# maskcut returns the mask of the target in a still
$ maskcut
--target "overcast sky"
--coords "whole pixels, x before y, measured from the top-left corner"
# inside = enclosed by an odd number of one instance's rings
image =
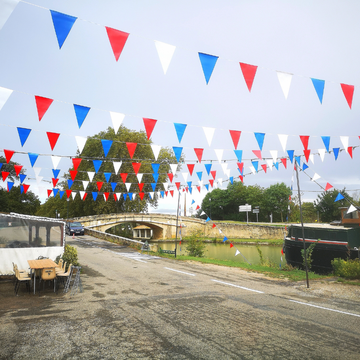
[[[277,150],[279,158],[285,156],[277,134],[289,134],[286,150],[295,150],[295,155],[302,155],[304,149],[298,135],[310,135],[309,148],[314,155],[314,164],[309,162],[307,172],[311,178],[316,172],[321,178],[317,181],[324,187],[328,183],[339,189],[346,187],[349,192],[359,190],[359,148],[354,148],[353,159],[343,150],[336,161],[333,154],[326,154],[323,163],[317,152],[325,147],[320,136],[331,136],[330,149],[343,146],[339,136],[349,136],[349,146],[358,146],[360,97],[358,93],[359,71],[360,2],[356,1],[228,1],[137,1],[77,0],[47,1],[33,0],[28,2],[20,1],[0,31],[0,86],[14,91],[0,112],[0,149],[64,156],[75,156],[77,148],[75,136],[91,136],[112,125],[109,111],[126,114],[122,125],[135,130],[144,130],[143,117],[158,120],[151,137],[154,144],[170,147],[181,146],[187,163],[196,163],[194,148],[204,148],[203,162],[196,164],[194,174],[186,179],[198,185],[196,171],[203,171],[204,184],[209,183],[204,164],[213,159],[212,169],[217,171],[217,178],[226,179],[213,149],[223,149],[232,176],[239,177],[229,129],[242,131],[238,148],[243,150],[244,174],[250,174],[251,160],[257,160],[252,150],[260,150],[253,132],[266,133],[262,153],[263,158],[270,159],[270,150]],[[245,185],[259,184],[263,188],[281,181],[290,186],[294,168],[289,163],[286,170],[281,163],[279,169],[245,176]],[[78,18],[63,45],[59,48],[49,8]],[[105,25],[130,34],[118,62],[114,57],[106,31]],[[154,40],[177,46],[165,76],[155,46]],[[208,85],[197,52],[219,56]],[[321,189],[304,174],[300,174],[301,187],[304,191],[303,200],[313,201]],[[259,66],[250,93],[247,87],[238,62]],[[53,165],[50,156],[40,156],[35,165],[42,168],[40,175],[51,182]],[[55,99],[39,123],[34,95]],[[286,100],[278,79],[277,70],[294,74]],[[73,103],[92,108],[80,129],[76,120]],[[28,177],[35,178],[27,154],[15,154],[12,160],[21,163],[27,170]],[[356,86],[351,110],[344,96],[340,83]],[[176,212],[176,198],[159,200],[159,211]],[[322,105],[310,78],[326,80]],[[31,128],[32,132],[22,148],[16,127]],[[46,135],[47,131],[61,133],[55,149],[51,151]],[[174,123],[188,124],[180,145],[176,135]],[[59,164],[62,176],[71,166],[70,158],[63,158]],[[202,127],[216,128],[209,147]],[[193,198],[198,204],[207,191],[203,188],[200,194],[194,189],[194,197],[188,196],[188,206]],[[181,174],[187,171],[186,164],[178,173],[177,181],[185,182]],[[36,181],[27,181],[32,191],[38,194]],[[43,181],[42,186],[51,189],[51,185]]]

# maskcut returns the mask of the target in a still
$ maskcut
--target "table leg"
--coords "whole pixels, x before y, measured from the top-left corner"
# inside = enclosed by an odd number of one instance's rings
[[[34,270],[34,294],[35,296],[36,288],[36,271],[34,268],[33,272]]]

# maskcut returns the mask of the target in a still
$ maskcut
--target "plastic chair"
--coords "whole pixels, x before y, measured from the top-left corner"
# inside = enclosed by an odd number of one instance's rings
[[[67,280],[67,279],[70,275],[71,274],[71,270],[73,266],[71,263],[68,268],[68,271],[63,273],[58,273],[57,276],[59,280],[60,281],[64,284],[63,285],[65,284],[65,280]]]
[[[56,268],[44,268],[43,270],[42,268],[40,282],[43,281],[44,281],[43,286],[43,290],[45,290],[45,282],[53,280],[54,282],[54,293],[56,290],[56,281],[57,275],[55,269]]]
[[[20,287],[21,283],[25,282],[29,292],[30,294],[30,287],[31,277],[30,277],[25,273],[20,273],[16,266],[15,271],[16,280],[15,282],[15,286],[14,290],[16,295],[18,294],[18,291]]]

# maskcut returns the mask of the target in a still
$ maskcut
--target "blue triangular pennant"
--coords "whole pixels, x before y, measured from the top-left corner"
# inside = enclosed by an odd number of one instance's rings
[[[79,128],[81,128],[82,125],[90,109],[90,107],[89,107],[73,104]]]
[[[327,152],[329,152],[330,140],[330,136],[321,136],[321,137],[326,148]]]
[[[240,163],[242,162],[242,150],[234,150],[234,152],[237,158]]]
[[[50,10],[52,18],[55,31],[60,49],[62,49],[61,48],[77,18],[72,16],[55,11],[54,10]]]
[[[176,158],[178,162],[180,161],[182,150],[184,148],[180,147],[173,147],[173,150]]]
[[[157,183],[159,175],[160,174],[154,173],[152,175],[156,183]]]
[[[60,198],[61,200],[63,196],[65,192],[66,191],[61,191],[61,189],[59,193]]]
[[[104,171],[104,175],[107,183],[108,182],[109,182],[111,175],[111,173],[105,172]]]
[[[53,188],[53,193],[55,198],[56,196],[59,191],[59,189]]]
[[[18,127],[17,128],[21,144],[21,146],[23,146],[27,139],[31,131],[31,129],[24,128]]]
[[[202,172],[196,172],[197,175],[200,181],[202,180]]]
[[[103,148],[105,156],[106,157],[110,149],[113,142],[112,140],[108,140],[102,139],[101,141]]]
[[[191,204],[192,206],[195,202],[195,200],[192,200]]]
[[[300,167],[301,163],[301,159],[300,161],[301,156],[295,156],[295,160],[296,162]]]
[[[302,169],[303,171],[307,169],[308,168],[310,167],[306,164],[304,162],[303,165]]]
[[[7,187],[9,192],[11,190],[14,184],[14,182],[7,182]]]
[[[258,172],[258,165],[259,161],[251,161],[254,168],[255,168],[256,172]]]
[[[230,177],[229,179],[231,183],[232,185],[233,183],[233,177]]]
[[[207,216],[206,222],[210,221],[211,219],[208,217]]]
[[[163,199],[164,197],[165,192],[164,191],[160,191],[160,195]]]
[[[223,241],[224,242],[228,240],[228,239],[225,235]]]
[[[148,193],[150,199],[152,200],[153,198],[151,195],[151,193]]]
[[[158,173],[160,165],[161,164],[152,163],[151,166],[152,164],[152,168],[154,173]]]
[[[340,193],[339,192],[334,202],[340,201],[340,200],[344,199],[344,196]]]
[[[209,81],[216,63],[219,57],[199,52],[199,56],[202,67],[206,81],[207,85]]]
[[[187,189],[189,189],[190,194],[192,194],[192,187],[191,186]]]
[[[322,104],[323,96],[325,82],[326,81],[322,80],[311,78],[312,82],[317,94],[321,104]]]
[[[100,168],[101,164],[102,164],[102,160],[93,160],[93,164],[95,169],[96,174]]]
[[[92,192],[93,200],[96,201],[98,194],[98,192]]]
[[[292,164],[293,162],[294,154],[294,150],[287,150],[288,155],[291,162]]]
[[[152,189],[155,193],[155,191],[157,183],[151,183]]]
[[[265,133],[254,133],[255,136],[259,146],[260,150],[262,151],[264,141]]]
[[[212,166],[212,164],[205,164],[205,167],[208,175],[210,175],[210,171]]]
[[[29,159],[32,167],[33,167],[39,155],[40,154],[32,153],[28,153]]]
[[[340,148],[333,148],[334,156],[335,156],[335,160],[337,160],[339,153]]]
[[[4,163],[0,163],[0,170],[1,168],[3,164]]]
[[[192,186],[192,181],[188,181],[187,184],[190,189]],[[194,201],[194,200],[193,199],[193,201]]]
[[[23,194],[24,190],[24,189],[23,185],[20,185],[20,193]]]
[[[126,202],[127,197],[127,193],[123,193],[124,202],[125,200]]]
[[[134,193],[130,192],[128,194],[130,200],[133,200],[133,194]]]
[[[184,134],[184,132],[187,126],[186,124],[174,123],[175,128],[176,132],[179,142],[180,144],[182,139],[182,138]]]
[[[115,192],[115,187],[116,189],[117,183],[115,182],[111,182],[111,187],[113,192]]]
[[[206,184],[204,185],[208,192],[209,190],[209,184]]]
[[[27,175],[25,174],[19,174],[20,179],[20,183],[24,183],[23,182],[25,179]]]
[[[280,163],[277,162],[273,163],[273,164],[278,171],[279,169],[279,164]]]
[[[59,175],[60,169],[52,169],[53,174],[55,179],[57,179],[58,175]]]
[[[68,179],[67,181],[68,185],[68,189],[72,189],[71,188],[73,184],[73,180]]]

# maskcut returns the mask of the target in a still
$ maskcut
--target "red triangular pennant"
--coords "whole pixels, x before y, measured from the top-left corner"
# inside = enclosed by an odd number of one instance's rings
[[[238,144],[241,133],[241,131],[229,130],[231,136],[235,149],[237,149]]]
[[[71,179],[74,181],[77,174],[77,171],[75,170],[70,170],[69,172],[71,176]]]
[[[200,206],[198,204],[196,207],[196,210],[200,209]]]
[[[48,139],[50,144],[51,150],[53,150],[58,140],[60,134],[58,133],[47,132]]]
[[[97,181],[97,185],[98,191],[100,191],[103,184],[103,182],[101,182]]]
[[[143,118],[145,128],[148,140],[150,139],[151,135],[155,125],[156,125],[157,120],[147,118]]]
[[[262,159],[261,151],[259,150],[253,150],[253,152],[257,158],[259,158],[261,161]]]
[[[3,150],[5,155],[6,161],[8,163],[9,163],[12,157],[15,152],[16,151],[8,150],[5,149]]]
[[[201,161],[203,153],[203,149],[201,148],[194,148],[194,150],[199,161],[201,164]]]
[[[240,66],[246,83],[250,93],[251,91],[251,90],[253,83],[254,78],[257,70],[257,66],[252,65],[239,62]]]
[[[109,196],[109,192],[104,192],[105,200],[106,201],[107,201]]]
[[[300,138],[304,147],[305,151],[306,149],[307,151],[308,147],[309,136],[300,136]]]
[[[353,157],[353,147],[349,146],[351,147],[348,147],[347,151],[352,159]]]
[[[14,165],[15,173],[16,171],[16,176],[19,176],[19,174],[23,166],[21,165]]]
[[[286,170],[287,166],[287,159],[286,158],[282,158],[281,161],[285,168]]]
[[[49,198],[52,192],[52,190],[47,189],[47,194]]]
[[[213,222],[212,228],[215,228],[216,226],[215,222],[214,224]]]
[[[262,164],[261,166],[266,174],[267,171],[267,165],[266,164]]]
[[[211,174],[214,180],[215,180],[216,176],[216,170],[212,170],[214,171],[210,171]]]
[[[325,192],[326,191],[332,188],[333,186],[331,184],[327,183],[325,188]]]
[[[59,179],[52,178],[53,187],[55,188],[59,180]]]
[[[136,147],[137,147],[137,143],[132,143],[128,142],[126,143],[130,157],[132,160]]]
[[[243,176],[241,174],[239,177],[242,183],[243,183]]]
[[[116,193],[113,193],[114,199],[116,201],[118,201]]]
[[[241,163],[237,162],[237,164],[241,174],[243,174],[244,163],[242,161]]]
[[[234,247],[233,246],[232,242],[231,244],[230,242],[230,248]]]
[[[2,171],[1,174],[2,172],[2,177],[4,183],[6,179],[10,173],[11,172]]]
[[[177,188],[178,191],[180,187],[180,182],[175,182],[175,184]]]
[[[173,178],[174,175],[171,173],[169,173],[167,174],[170,181],[172,184]]]
[[[123,32],[109,27],[105,27],[107,32],[110,43],[116,60],[117,62],[119,58],[126,42],[129,35],[129,33]]]
[[[120,173],[120,175],[122,179],[124,184],[125,184],[128,173]]]
[[[35,96],[35,98],[38,114],[39,120],[40,122],[42,118],[48,109],[51,104],[52,104],[53,100],[48,98],[37,96]]]
[[[144,184],[145,183],[140,183],[138,184],[139,188],[140,193],[141,192],[143,188]]]
[[[351,110],[353,95],[354,91],[354,87],[353,85],[341,84],[340,84],[345,97],[350,108]]]
[[[88,193],[85,192],[82,200],[84,201],[86,198],[88,194]]]
[[[305,150],[304,149],[304,153],[306,160],[306,162],[308,162],[310,153],[311,150],[309,149]]]
[[[77,170],[79,165],[80,165],[80,164],[82,160],[81,158],[72,158],[72,159],[74,170]]]
[[[139,196],[142,201],[144,198],[145,193],[143,192],[139,192]]]
[[[201,187],[200,186],[196,186],[200,194],[201,190]]]
[[[165,195],[167,198],[168,194],[168,191],[165,191]]]
[[[23,192],[25,195],[28,189],[29,189],[30,185],[25,184],[21,185],[23,186]]]
[[[212,188],[213,188],[214,180],[213,179],[209,179],[209,182]]]
[[[136,175],[137,175],[141,166],[141,163],[132,163],[133,168]]]
[[[191,176],[192,176],[194,168],[195,165],[193,164],[187,164],[188,169]]]
[[[174,190],[170,190],[170,193],[173,198],[174,192]]]
[[[69,198],[71,196],[72,190],[68,189],[66,191],[67,198]]]

